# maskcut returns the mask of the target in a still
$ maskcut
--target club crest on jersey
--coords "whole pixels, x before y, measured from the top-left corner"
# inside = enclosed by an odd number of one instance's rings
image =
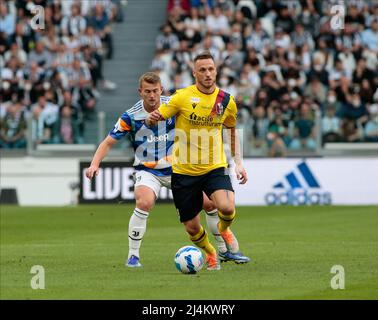
[[[216,112],[218,116],[222,114],[224,109],[223,105],[220,103],[219,102],[216,106]]]

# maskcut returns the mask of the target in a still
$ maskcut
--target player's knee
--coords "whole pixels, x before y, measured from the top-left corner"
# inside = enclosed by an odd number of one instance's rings
[[[222,206],[218,208],[222,213],[222,214],[227,215],[232,215],[234,213],[235,209],[234,205],[230,204],[226,204],[222,205]]]
[[[196,235],[200,232],[201,228],[201,226],[196,224],[190,223],[184,223],[185,228],[187,233],[191,236],[195,236]]]
[[[136,207],[144,211],[149,212],[152,208],[154,204],[154,202],[150,200],[141,198],[136,200]]]
[[[203,205],[203,209],[207,212],[210,212],[216,209],[216,208],[213,202],[211,201],[205,201]]]

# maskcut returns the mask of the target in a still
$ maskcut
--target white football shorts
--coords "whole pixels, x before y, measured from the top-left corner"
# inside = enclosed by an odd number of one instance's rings
[[[157,199],[159,194],[161,187],[165,187],[171,189],[171,176],[157,176],[147,171],[143,170],[139,170],[134,173],[135,183],[135,187],[143,185],[148,187],[152,189],[154,192]]]

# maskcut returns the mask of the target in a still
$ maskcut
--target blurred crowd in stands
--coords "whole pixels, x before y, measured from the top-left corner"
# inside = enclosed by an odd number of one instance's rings
[[[84,143],[85,121],[92,121],[99,95],[99,89],[114,90],[117,85],[104,78],[103,71],[104,60],[113,58],[112,22],[121,22],[123,18],[119,0],[12,0],[8,1],[0,0],[0,141],[0,148],[25,148],[27,134],[31,135],[35,143]],[[41,19],[35,20],[41,6],[44,10]],[[32,131],[27,131],[28,119],[32,119]]]
[[[193,83],[191,71],[193,56],[207,49],[214,56],[218,69],[218,86],[235,96],[238,107],[239,127],[243,129],[246,148],[266,150],[270,156],[284,156],[288,150],[314,150],[326,142],[356,142],[367,141],[378,142],[378,1],[350,0],[346,1],[296,0],[168,0],[167,19],[156,39],[156,52],[150,68],[159,73],[167,95]],[[343,8],[337,7],[340,2]]]

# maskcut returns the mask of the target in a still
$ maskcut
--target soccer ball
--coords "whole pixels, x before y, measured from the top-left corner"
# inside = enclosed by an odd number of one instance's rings
[[[175,256],[174,260],[176,268],[181,272],[185,274],[194,274],[201,270],[204,264],[204,259],[202,254],[200,250],[195,247],[191,246],[184,246],[178,250]]]

